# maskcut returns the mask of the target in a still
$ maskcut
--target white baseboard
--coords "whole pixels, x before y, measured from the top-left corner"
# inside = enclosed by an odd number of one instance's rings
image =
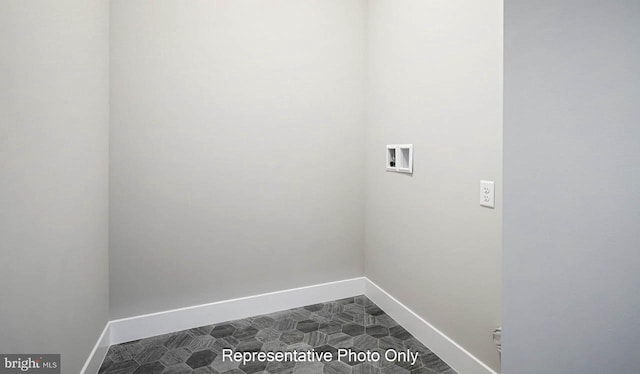
[[[458,344],[385,291],[370,280],[366,278],[365,295],[395,320],[439,357],[460,374],[498,374]]]
[[[365,286],[365,278],[360,277],[351,279],[262,294],[178,309],[111,321],[111,344],[117,344],[125,342],[206,325],[289,309],[306,305],[324,302],[364,294]]]
[[[80,374],[93,374],[97,373],[107,353],[109,346],[112,344],[110,338],[110,325],[108,321],[97,342],[90,353],[88,358],[80,372]]]
[[[110,321],[104,330],[80,374],[96,374],[109,346],[116,344],[191,328],[275,312],[311,304],[320,303],[364,294],[460,374],[498,374],[436,328],[365,277],[350,279],[245,297],[166,311]]]

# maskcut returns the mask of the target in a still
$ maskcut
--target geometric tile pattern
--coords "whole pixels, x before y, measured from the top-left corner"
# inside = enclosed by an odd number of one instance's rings
[[[310,374],[456,374],[453,370],[376,305],[363,295],[349,298],[238,320],[181,331],[111,346],[98,373],[102,374]],[[272,352],[299,351],[333,352],[334,360],[326,362],[274,362],[251,361],[244,363],[222,359],[223,349],[231,349],[235,352]],[[378,361],[350,361],[349,357],[337,361],[335,353],[343,348],[358,352],[379,352],[383,358]],[[416,362],[397,360],[391,362],[384,359],[384,351],[388,349],[416,352],[420,355]]]

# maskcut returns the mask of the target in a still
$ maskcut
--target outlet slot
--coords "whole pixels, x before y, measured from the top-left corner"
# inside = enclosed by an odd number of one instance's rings
[[[410,154],[409,149],[405,148],[401,148],[401,162],[399,166],[401,168],[409,168],[410,164]]]
[[[412,146],[400,146],[399,149],[400,158],[398,167],[398,171],[408,173],[412,173]]]
[[[387,153],[386,166],[387,170],[396,171],[397,169],[397,165],[396,150],[395,146],[387,146]]]

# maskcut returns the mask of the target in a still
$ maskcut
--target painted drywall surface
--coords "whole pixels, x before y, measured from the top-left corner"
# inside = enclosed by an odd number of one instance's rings
[[[112,318],[117,318],[359,276],[363,273],[363,163],[364,1],[212,1],[204,2],[115,0],[111,6],[111,120],[110,254]]]
[[[636,1],[540,1],[514,0],[505,3],[505,78],[504,156],[505,194],[504,230],[504,310],[503,372],[507,374],[550,373],[640,373],[637,349],[640,344],[640,276],[639,225],[640,219],[640,77],[637,70],[640,65],[640,3]]]
[[[498,369],[498,354],[492,342],[491,331],[501,323],[501,236],[502,34],[502,3],[482,1],[407,1],[373,0],[368,2],[368,81],[365,275],[491,367]],[[412,176],[385,171],[385,144],[414,144],[414,172]],[[494,180],[496,184],[496,210],[479,207],[479,183],[481,179]]]
[[[107,1],[59,0],[41,1],[3,0],[0,5],[0,285],[0,353],[61,353],[63,373],[78,373],[108,320],[107,190],[108,186],[108,67],[109,9]]]

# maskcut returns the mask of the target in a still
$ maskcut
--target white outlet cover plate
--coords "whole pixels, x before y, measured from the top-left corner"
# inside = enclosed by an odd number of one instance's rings
[[[495,181],[488,181],[480,180],[480,205],[486,207],[495,208]]]

